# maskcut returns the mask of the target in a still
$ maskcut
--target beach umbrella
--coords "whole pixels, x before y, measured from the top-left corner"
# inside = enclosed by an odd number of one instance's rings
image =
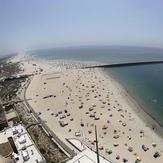
[[[101,145],[99,149],[102,150],[105,148],[102,146]]]
[[[145,152],[150,149],[144,145],[142,145],[142,148]]]
[[[96,106],[93,102],[92,105],[93,107],[97,107]]]
[[[106,149],[106,151],[105,149],[106,153],[111,154],[112,152],[112,150]]]
[[[141,160],[142,159],[138,156],[136,159],[137,162],[140,162]]]
[[[96,143],[96,139],[94,139],[93,142]]]
[[[140,130],[140,133],[144,133],[144,131],[142,130]]]
[[[113,144],[115,147],[119,145],[117,142],[114,142]]]
[[[114,135],[113,137],[114,139],[118,139],[119,137],[119,135]]]
[[[102,129],[107,129],[108,128],[105,124],[104,126],[103,124]]]
[[[128,159],[124,158],[123,157],[123,161],[124,163],[128,162]]]
[[[126,124],[126,123],[122,123],[122,124],[125,128]]]
[[[139,160],[141,160],[139,156],[138,155],[137,160],[141,161]]]
[[[162,155],[158,152],[155,152],[153,156],[155,158],[160,157]]]
[[[120,158],[119,154],[118,156],[117,154],[116,159],[119,160]]]
[[[130,152],[134,151],[133,150],[133,147],[129,147],[128,150]]]
[[[88,133],[91,134],[93,132],[90,130],[88,130]]]
[[[156,143],[152,143],[152,146],[155,147],[158,145]]]

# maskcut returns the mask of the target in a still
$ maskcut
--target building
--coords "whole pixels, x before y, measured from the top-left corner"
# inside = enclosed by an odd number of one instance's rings
[[[46,163],[46,161],[37,148],[29,135],[23,125],[19,124],[17,126],[5,128],[3,131],[0,131],[0,155],[5,158],[12,159],[14,162],[19,163],[25,162],[28,163]]]
[[[66,163],[97,163],[97,157],[96,153],[88,148],[87,148],[81,152],[71,160]],[[100,159],[100,163],[114,163],[101,157],[98,159]]]
[[[94,151],[90,149],[85,145],[78,139],[74,138],[70,138],[69,140],[68,138],[69,143],[75,147],[77,149],[79,150],[77,151],[80,151],[76,156],[67,162],[68,163],[97,163],[97,155]],[[100,156],[99,158],[100,162],[101,163],[114,163],[114,162],[105,158]]]

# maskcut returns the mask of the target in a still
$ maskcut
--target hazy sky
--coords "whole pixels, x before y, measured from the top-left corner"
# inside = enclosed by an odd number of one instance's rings
[[[7,52],[18,50],[63,46],[90,45],[129,45],[144,46],[163,47],[163,0],[0,0],[0,54]]]

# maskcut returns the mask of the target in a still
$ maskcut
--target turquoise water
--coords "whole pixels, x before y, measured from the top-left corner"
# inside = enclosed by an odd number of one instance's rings
[[[147,113],[149,113],[152,117],[154,119],[162,126],[163,124],[163,74],[163,64],[159,64],[157,65],[150,65],[138,66],[128,67],[109,69],[105,69],[106,73],[111,73],[128,91],[130,95],[134,97]]]
[[[118,68],[105,68],[104,71],[109,74],[111,73],[128,91],[138,102],[141,106],[142,105],[146,112],[152,116],[160,125],[163,125],[163,64],[159,64],[155,65],[149,65]],[[63,48],[42,50],[30,52],[30,54],[36,57],[40,57],[46,59],[59,59],[70,60],[89,61],[93,61],[105,63],[112,63],[134,61],[160,60],[163,60],[163,50],[159,49],[151,48],[127,47],[117,46],[105,46],[95,47],[90,47],[65,48]]]

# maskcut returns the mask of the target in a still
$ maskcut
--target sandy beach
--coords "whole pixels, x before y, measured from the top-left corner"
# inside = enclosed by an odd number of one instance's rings
[[[73,148],[66,139],[71,138],[77,138],[91,148],[95,149],[95,143],[94,126],[96,125],[98,130],[99,146],[100,153],[106,157],[118,162],[122,162],[126,159],[129,163],[133,163],[138,160],[143,163],[163,163],[163,140],[149,127],[145,123],[136,112],[138,106],[135,105],[128,97],[123,87],[110,76],[106,75],[100,69],[71,69],[70,67],[75,67],[74,63],[69,63],[65,64],[56,61],[52,62],[27,58],[23,60],[17,57],[11,60],[14,62],[20,61],[24,74],[35,74],[32,79],[26,93],[26,98],[32,98],[29,103],[38,114],[42,120],[44,120],[50,129],[66,144],[71,148]],[[154,155],[161,155],[155,159]],[[69,69],[66,68],[69,64]]]

